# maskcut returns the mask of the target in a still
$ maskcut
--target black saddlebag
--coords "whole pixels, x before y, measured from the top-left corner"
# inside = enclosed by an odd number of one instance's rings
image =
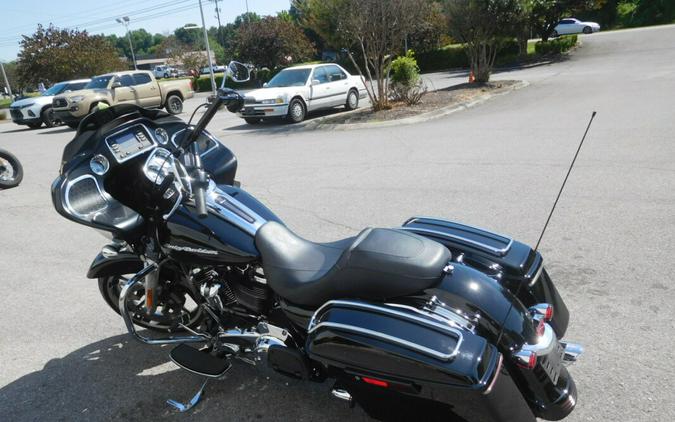
[[[406,221],[401,228],[432,239],[446,246],[452,253],[454,260],[474,268],[496,279],[518,297],[526,308],[539,303],[548,303],[554,307],[554,318],[550,323],[559,339],[563,337],[568,326],[569,312],[565,304],[544,268],[542,256],[527,245],[502,235],[478,228],[440,219],[424,217],[413,217]]]
[[[357,301],[337,300],[328,302],[316,311],[310,323],[306,349],[311,359],[320,362],[337,381],[337,385],[348,390],[359,403],[368,411],[375,407],[401,415],[414,408],[416,417],[432,418],[440,413],[448,420],[450,413],[474,421],[534,421],[534,416],[502,363],[502,356],[493,345],[474,333],[471,325],[462,323],[460,316],[456,322],[406,306],[391,304],[384,305]],[[422,415],[422,408],[434,413]]]

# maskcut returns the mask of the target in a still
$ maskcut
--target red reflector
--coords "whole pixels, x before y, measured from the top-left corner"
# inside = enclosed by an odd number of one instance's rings
[[[553,306],[550,306],[550,304],[546,310],[545,316],[545,320],[548,321],[552,320],[553,316],[553,310],[554,312]]]
[[[371,378],[363,377],[361,379],[365,382],[369,384],[385,388],[389,388],[389,384],[385,381],[375,379]]]
[[[517,365],[523,368],[528,369],[532,369],[536,366],[537,360],[537,356],[535,352],[531,351],[520,351],[515,354],[516,360]]]
[[[545,332],[545,323],[543,319],[541,319],[537,321],[536,332],[537,336],[542,336]]]

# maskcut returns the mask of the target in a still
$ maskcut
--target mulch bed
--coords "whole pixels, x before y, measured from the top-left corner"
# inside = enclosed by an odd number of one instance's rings
[[[402,102],[391,102],[391,109],[374,112],[369,107],[344,115],[339,114],[324,122],[328,124],[348,124],[395,120],[418,115],[438,110],[442,108],[464,104],[472,102],[486,95],[493,95],[508,90],[521,81],[507,80],[500,80],[484,84],[466,83],[435,91],[428,92],[417,105],[409,106]]]

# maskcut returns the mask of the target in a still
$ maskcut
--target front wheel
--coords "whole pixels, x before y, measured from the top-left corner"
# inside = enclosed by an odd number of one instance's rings
[[[183,110],[183,102],[181,98],[177,95],[170,95],[166,101],[166,109],[170,114],[175,115],[180,114]]]
[[[152,315],[148,315],[145,305],[145,295],[144,282],[139,282],[127,296],[127,307],[132,315],[132,319],[135,325],[165,333],[180,331],[179,323],[191,328],[196,328],[202,321],[204,316],[201,309],[189,294],[177,281],[173,280],[176,276],[172,272],[164,271],[160,274],[160,283],[162,289],[158,295],[158,304],[155,311]],[[116,313],[120,314],[119,307],[119,298],[121,290],[133,275],[116,275],[118,276],[102,277],[98,279],[99,289],[105,301]]]
[[[297,98],[293,99],[289,105],[288,113],[287,117],[291,123],[298,123],[303,121],[305,117],[306,113],[305,105],[302,100]]]
[[[592,33],[592,28],[588,26],[587,26],[583,28],[583,32],[584,34],[588,34]]]
[[[60,125],[60,121],[54,116],[53,108],[49,107],[44,110],[43,110],[41,114],[41,118],[47,128],[51,128]]]
[[[23,169],[18,159],[12,154],[4,150],[0,150],[0,188],[5,189],[11,188],[17,186],[22,181],[23,175]]]

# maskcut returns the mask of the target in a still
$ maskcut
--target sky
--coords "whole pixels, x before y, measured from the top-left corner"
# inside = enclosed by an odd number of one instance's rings
[[[119,36],[125,35],[126,31],[123,25],[116,22],[116,18],[126,16],[130,18],[130,30],[143,28],[150,33],[171,33],[175,28],[191,23],[201,25],[201,19],[199,9],[199,0],[114,0],[110,1],[92,0],[0,0],[0,60],[6,62],[14,60],[19,51],[19,43],[22,34],[31,35],[39,23],[46,26],[52,23],[58,27],[85,29],[94,34],[115,34]],[[235,17],[246,12],[248,2],[248,10],[262,16],[275,14],[290,7],[290,0],[218,0],[222,25],[233,21]],[[217,26],[214,0],[202,0],[206,27]]]

